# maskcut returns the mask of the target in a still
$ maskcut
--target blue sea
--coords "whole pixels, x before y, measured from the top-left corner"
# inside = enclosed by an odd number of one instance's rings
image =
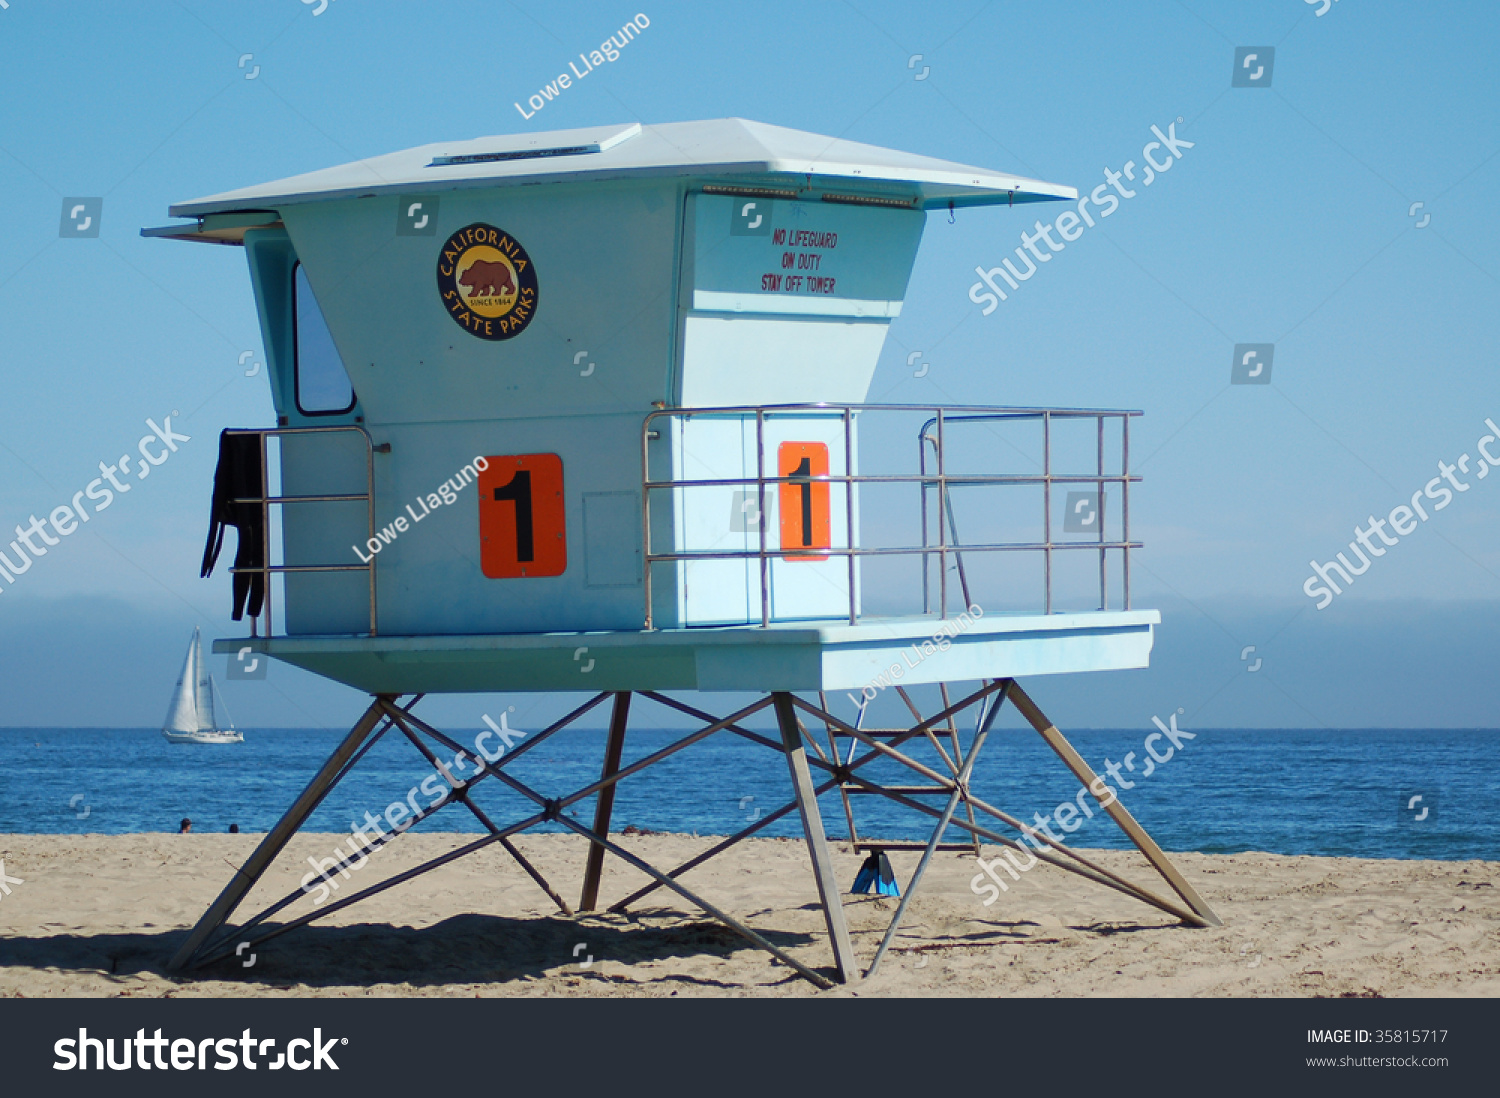
[[[1500,730],[1199,730],[1149,776],[1143,775],[1147,730],[1069,732],[1069,739],[1098,772],[1134,751],[1134,771],[1123,770],[1119,798],[1165,849],[1218,853],[1248,851],[1379,858],[1500,859]],[[176,831],[182,817],[192,818],[194,831],[266,831],[294,799],[342,737],[330,731],[250,729],[242,746],[171,746],[154,729],[0,729],[0,833],[122,833]],[[620,783],[613,828],[728,835],[786,803],[791,793],[785,764],[777,753],[721,732]],[[976,767],[973,789],[989,803],[1029,821],[1076,797],[1079,786],[1035,734],[1023,729],[995,730]],[[314,813],[309,830],[346,831],[367,812],[379,815],[434,772],[408,741],[388,733]],[[547,797],[568,794],[598,778],[604,731],[568,729],[516,760],[513,775]],[[852,797],[861,837],[926,840],[931,820],[877,796]],[[486,778],[474,791],[475,800],[500,824],[535,811],[521,796]],[[1071,846],[1118,848],[1129,844],[1097,808],[1093,817],[1070,820],[1076,830],[1060,833]],[[419,825],[419,830],[479,832],[484,829],[462,804],[454,803]],[[665,746],[685,732],[630,728],[625,763]],[[837,839],[848,835],[841,798],[833,791],[820,800],[826,830]],[[879,781],[922,785],[924,780],[882,759],[862,772]],[[794,811],[763,830],[762,835],[800,835]],[[580,822],[592,823],[591,799],[569,810]],[[931,765],[930,748],[920,742],[906,748]],[[473,731],[451,735],[472,745]]]

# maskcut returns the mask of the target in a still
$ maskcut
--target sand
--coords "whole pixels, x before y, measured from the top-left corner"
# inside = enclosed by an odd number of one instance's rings
[[[663,891],[644,899],[630,915],[564,916],[506,853],[495,845],[207,968],[168,975],[164,962],[259,840],[258,835],[0,836],[8,896],[0,891],[0,996],[811,996],[1500,996],[1500,863],[1179,853],[1171,857],[1225,921],[1223,928],[1189,929],[1140,902],[1045,865],[1033,869],[988,908],[969,888],[975,859],[945,852],[935,859],[893,949],[875,977],[823,993],[722,925]],[[813,968],[832,969],[805,848],[799,840],[750,840],[684,877],[684,882]],[[372,858],[335,896],[367,886],[477,837],[411,834]],[[298,887],[308,856],[326,857],[341,836],[300,835],[237,913],[244,919]],[[576,836],[520,836],[516,845],[575,903],[586,849]],[[845,897],[855,948],[867,963],[896,906],[894,899]],[[621,844],[659,867],[675,866],[708,846],[711,840],[676,834],[622,837]],[[601,908],[647,880],[612,857],[606,861]],[[1092,851],[1090,856],[1152,888],[1150,871],[1135,853]],[[838,880],[848,888],[862,859],[844,844],[834,844]],[[899,880],[908,878],[917,855],[892,854]],[[303,896],[280,919],[313,909]]]

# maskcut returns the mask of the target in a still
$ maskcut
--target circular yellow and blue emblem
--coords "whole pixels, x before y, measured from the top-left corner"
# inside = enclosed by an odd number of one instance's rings
[[[455,232],[442,246],[437,265],[437,281],[443,303],[456,323],[475,336],[492,341],[511,339],[522,332],[535,315],[538,299],[538,285],[534,265],[522,245],[502,229],[477,222]]]

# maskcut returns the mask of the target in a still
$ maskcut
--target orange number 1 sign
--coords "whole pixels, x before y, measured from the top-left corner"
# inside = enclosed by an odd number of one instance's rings
[[[785,442],[778,447],[778,477],[791,479],[779,485],[780,531],[780,546],[783,551],[828,549],[831,545],[830,487],[828,482],[813,479],[829,476],[829,454],[826,444],[807,442]],[[805,553],[785,556],[787,561],[818,561],[828,559],[826,554]]]
[[[479,474],[478,489],[482,573],[489,578],[536,578],[562,575],[567,565],[563,472],[561,457],[545,453],[487,457],[488,467]]]

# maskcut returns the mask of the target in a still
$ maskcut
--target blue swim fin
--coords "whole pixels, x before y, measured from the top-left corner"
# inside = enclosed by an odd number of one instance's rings
[[[873,889],[877,895],[899,896],[900,892],[895,880],[893,871],[887,855],[882,851],[870,853],[860,868],[851,891],[858,894],[867,893]]]

